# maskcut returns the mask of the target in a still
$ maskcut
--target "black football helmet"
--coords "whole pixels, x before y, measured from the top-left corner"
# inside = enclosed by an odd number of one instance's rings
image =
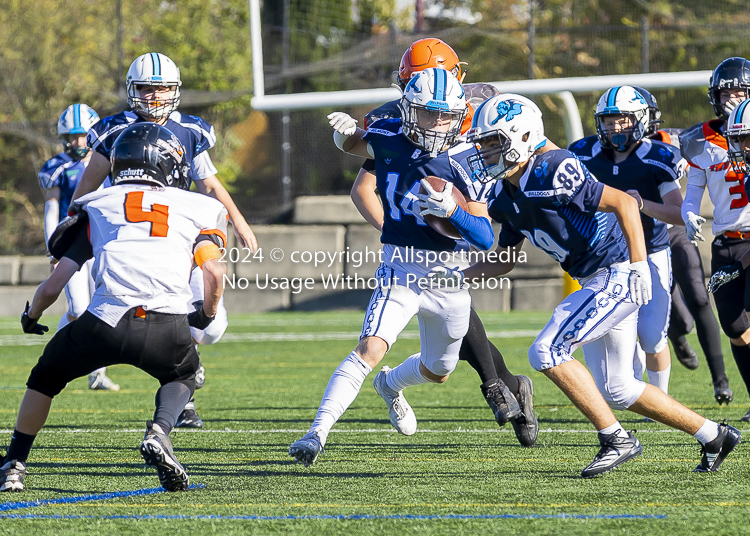
[[[129,182],[147,183],[163,186],[175,187],[185,190],[190,188],[190,180],[188,176],[189,164],[186,160],[185,150],[176,135],[160,124],[149,122],[134,123],[123,130],[116,140],[110,153],[111,173],[111,181],[113,185]]]
[[[749,95],[748,90],[750,87],[750,63],[747,59],[740,57],[731,57],[721,62],[714,70],[710,79],[708,93],[708,97],[714,111],[715,115],[719,118],[727,119],[734,106],[727,107],[722,105],[719,96],[721,90],[726,89],[744,89],[746,99]]]
[[[635,90],[639,92],[645,99],[648,105],[649,118],[645,134],[645,137],[649,137],[656,133],[660,124],[664,121],[661,120],[661,112],[658,106],[656,98],[646,89],[638,86],[633,86]]]

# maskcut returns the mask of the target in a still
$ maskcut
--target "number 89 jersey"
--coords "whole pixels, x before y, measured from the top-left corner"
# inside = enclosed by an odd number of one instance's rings
[[[128,309],[139,306],[148,311],[173,314],[187,314],[192,295],[189,282],[193,264],[193,251],[196,240],[201,234],[214,234],[225,244],[227,212],[220,202],[200,194],[172,188],[160,188],[146,185],[124,184],[92,192],[79,199],[89,217],[90,239],[95,259],[92,274],[97,287],[87,310],[114,328]]]
[[[555,150],[531,158],[518,189],[506,180],[497,181],[488,201],[488,211],[491,217],[503,225],[498,240],[499,247],[511,247],[517,245],[525,238],[559,262],[562,268],[574,278],[583,278],[615,263],[628,261],[627,245],[615,215],[598,211],[604,185],[594,179],[573,153],[566,150]]]
[[[473,179],[466,159],[476,151],[469,143],[460,143],[434,157],[411,143],[401,132],[401,119],[383,119],[375,122],[369,127],[364,137],[373,149],[376,168],[377,187],[384,207],[384,221],[381,243],[437,251],[448,251],[468,249],[468,242],[462,240],[458,241],[445,237],[428,226],[421,216],[416,195],[420,189],[420,179],[432,175],[450,182],[470,201],[485,203],[492,186]]]

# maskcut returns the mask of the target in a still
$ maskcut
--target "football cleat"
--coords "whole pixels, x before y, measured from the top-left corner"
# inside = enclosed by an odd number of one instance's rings
[[[496,378],[483,383],[480,388],[487,403],[493,412],[495,419],[499,426],[503,426],[513,418],[518,418],[521,414],[521,409],[516,399],[502,380]]]
[[[196,371],[195,376],[195,390],[201,389],[205,383],[205,369],[201,363],[199,367]]]
[[[27,471],[27,463],[16,460],[10,460],[1,467],[0,468],[0,492],[24,491],[23,481]]]
[[[402,391],[397,392],[388,387],[386,380],[387,373],[391,370],[388,366],[383,366],[381,370],[375,377],[373,381],[373,385],[376,391],[385,401],[389,411],[390,422],[399,433],[409,436],[415,434],[417,430],[417,422],[415,414],[403,395]]]
[[[673,341],[673,347],[678,361],[689,370],[696,370],[699,366],[698,356],[694,349],[690,345],[685,336],[681,336],[675,341]]]
[[[524,375],[517,376],[519,384],[519,392],[516,397],[522,413],[519,417],[511,419],[511,423],[514,429],[515,434],[520,444],[525,447],[531,447],[537,439],[538,433],[538,422],[533,409],[533,385],[531,379]]]
[[[750,408],[747,413],[742,417],[741,416],[740,421],[745,422],[750,422]]]
[[[719,424],[719,433],[716,439],[702,446],[701,451],[702,457],[700,462],[693,472],[713,472],[717,471],[719,467],[728,454],[732,452],[741,440],[741,435],[739,431],[725,422]]]
[[[616,433],[610,434],[605,434],[599,433],[598,435],[601,448],[599,452],[588,466],[582,470],[581,475],[584,478],[589,478],[601,475],[611,471],[627,461],[633,459],[642,454],[642,447],[638,440],[629,432],[627,438],[619,437]]]
[[[168,436],[154,429],[152,421],[148,421],[146,434],[140,448],[140,452],[146,464],[156,468],[161,486],[168,491],[183,491],[188,489],[189,483],[189,478],[184,468],[176,458],[174,454],[171,442]]]
[[[175,427],[188,428],[201,428],[205,425],[202,420],[196,412],[195,407],[194,398],[191,398],[179,416]]]
[[[297,462],[303,463],[305,468],[315,463],[319,455],[324,452],[324,448],[318,436],[317,432],[309,432],[301,438],[290,445],[289,450],[289,455],[295,458]]]
[[[120,386],[112,381],[105,373],[103,369],[89,374],[89,390],[99,390],[112,391],[116,392],[120,390]]]
[[[729,386],[727,377],[714,383],[715,398],[719,405],[724,404],[728,405],[733,399],[733,393]]]

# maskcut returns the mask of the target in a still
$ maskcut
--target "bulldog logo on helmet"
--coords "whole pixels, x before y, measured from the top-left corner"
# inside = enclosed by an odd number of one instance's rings
[[[504,100],[499,103],[497,107],[498,116],[493,120],[491,124],[496,124],[500,119],[505,118],[507,122],[513,120],[513,118],[522,113],[522,104],[518,102],[514,101],[508,101]]]

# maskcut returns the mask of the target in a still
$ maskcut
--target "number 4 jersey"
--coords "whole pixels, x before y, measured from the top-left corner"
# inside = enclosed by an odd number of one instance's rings
[[[681,153],[689,163],[687,185],[695,185],[703,188],[707,186],[710,199],[714,206],[712,230],[715,236],[727,231],[750,231],[750,206],[746,195],[743,174],[737,174],[732,170],[727,151],[727,142],[723,135],[723,120],[713,120],[684,130],[679,137]]]
[[[604,185],[592,177],[574,154],[566,150],[555,150],[533,157],[529,163],[518,188],[506,180],[498,180],[488,202],[488,211],[491,217],[502,225],[498,241],[498,247],[511,247],[517,245],[525,238],[559,262],[562,268],[574,278],[583,278],[615,263],[628,262],[627,245],[615,215],[598,211]]]
[[[138,306],[150,311],[173,314],[187,314],[192,295],[189,282],[193,264],[193,250],[199,235],[214,235],[220,238],[220,243],[225,244],[227,213],[222,203],[203,195],[173,188],[161,188],[145,185],[130,184],[114,186],[91,193],[79,199],[89,216],[89,237],[95,259],[92,275],[97,286],[87,310],[114,328],[128,309]]]

